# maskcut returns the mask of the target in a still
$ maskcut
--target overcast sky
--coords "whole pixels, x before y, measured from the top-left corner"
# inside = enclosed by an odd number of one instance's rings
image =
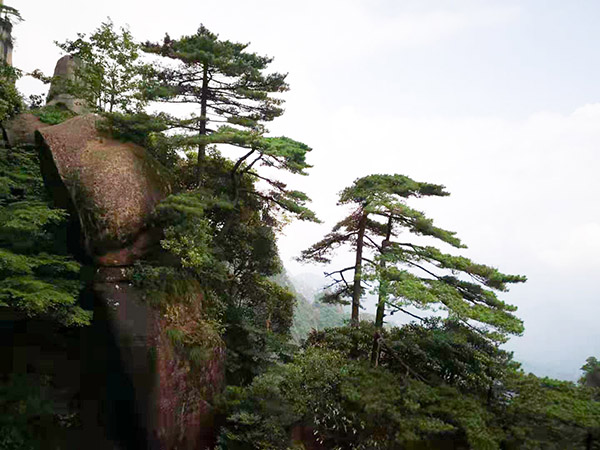
[[[50,74],[60,53],[53,43],[94,29],[109,15],[117,25],[127,24],[138,40],[160,40],[166,31],[173,37],[193,33],[201,23],[224,38],[252,43],[251,50],[276,57],[272,68],[289,73],[290,92],[286,94],[286,114],[268,126],[272,133],[298,139],[312,146],[310,178],[295,180],[314,200],[313,206],[325,225],[293,224],[286,229],[279,245],[290,272],[316,271],[291,261],[302,249],[321,237],[343,212],[335,208],[336,194],[358,177],[373,173],[401,173],[419,180],[445,184],[452,196],[413,203],[444,227],[456,231],[469,248],[464,254],[478,261],[499,267],[502,271],[527,275],[530,280],[502,297],[518,306],[527,332],[508,345],[527,368],[539,374],[575,379],[587,356],[600,356],[600,303],[597,289],[600,266],[600,152],[600,59],[598,55],[600,3],[593,1],[454,1],[348,0],[262,1],[135,0],[73,1],[14,0],[5,2],[20,9],[26,21],[16,27],[15,65],[28,71],[38,68]],[[45,91],[37,81],[22,80],[19,85],[26,94]]]

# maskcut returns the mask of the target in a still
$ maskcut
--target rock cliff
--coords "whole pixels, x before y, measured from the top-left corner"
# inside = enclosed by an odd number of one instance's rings
[[[5,125],[5,132],[14,145],[36,145],[39,152],[43,178],[55,205],[69,210],[72,223],[68,229],[71,252],[84,264],[91,275],[85,293],[94,312],[91,330],[82,332],[80,345],[83,356],[80,380],[78,384],[83,434],[97,437],[94,443],[99,449],[200,449],[211,444],[213,430],[209,402],[223,382],[223,349],[217,346],[202,367],[192,367],[168,336],[167,329],[174,325],[171,320],[148,302],[147,293],[132,283],[131,268],[136,261],[151,254],[160,254],[161,230],[150,226],[154,207],[171,192],[169,172],[140,146],[117,140],[98,131],[96,126],[100,116],[89,114],[75,117],[59,125],[47,126],[29,113],[18,117]],[[191,328],[199,316],[202,303],[201,285],[192,290],[193,301],[177,310],[178,326]]]

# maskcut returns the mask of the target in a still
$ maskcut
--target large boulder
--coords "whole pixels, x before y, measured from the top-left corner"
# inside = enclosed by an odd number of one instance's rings
[[[63,105],[76,114],[83,114],[89,112],[89,106],[86,101],[78,98],[68,92],[68,85],[77,82],[76,72],[81,63],[78,59],[70,55],[65,55],[57,61],[52,82],[47,98],[47,105]]]
[[[116,140],[97,131],[98,115],[89,114],[71,119],[59,125],[40,129],[36,134],[44,180],[57,206],[68,209],[75,220],[69,231],[70,238],[77,234],[75,254],[93,258],[94,276],[90,284],[94,304],[93,339],[85,352],[90,370],[83,383],[82,421],[89,424],[99,423],[110,439],[118,438],[127,449],[174,449],[189,450],[214,447],[213,418],[209,401],[223,384],[224,349],[221,340],[212,341],[202,331],[203,361],[195,366],[179,343],[174,342],[169,332],[176,328],[198,334],[203,320],[201,285],[191,279],[187,290],[193,298],[185,304],[178,304],[177,299],[168,300],[169,310],[153,307],[147,292],[132,282],[132,264],[155,248],[161,256],[159,244],[161,231],[148,225],[155,206],[171,192],[169,172],[139,145]]]
[[[171,192],[169,172],[140,146],[129,142],[122,142],[103,135],[97,130],[98,115],[89,114],[71,119],[59,125],[40,129],[38,135],[43,175],[59,206],[74,210],[80,223],[86,252],[99,264],[105,266],[123,266],[131,264],[146,253],[158,240],[159,235],[146,225],[156,205]]]
[[[49,126],[44,123],[36,116],[30,113],[22,113],[2,124],[9,147],[15,147],[21,145],[35,145],[35,133],[37,130]]]

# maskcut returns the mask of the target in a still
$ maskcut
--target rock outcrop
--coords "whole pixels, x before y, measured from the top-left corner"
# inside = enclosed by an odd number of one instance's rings
[[[6,18],[0,16],[0,59],[12,66],[12,54],[13,48],[12,29],[12,25],[10,21]],[[3,0],[0,0],[0,5],[3,5]]]
[[[21,145],[35,145],[35,132],[40,129],[49,126],[44,123],[36,116],[30,113],[22,113],[2,124],[9,147],[15,147]]]
[[[585,378],[584,385],[588,387],[593,387],[600,388],[600,368],[596,368],[591,372],[587,374]]]
[[[56,126],[44,128],[39,131],[39,145],[41,153],[42,168],[47,184],[53,191],[61,206],[68,208],[61,191],[66,188],[70,205],[74,207],[81,226],[85,250],[100,266],[126,266],[143,256],[157,241],[156,231],[148,228],[147,223],[156,204],[170,193],[169,173],[142,148],[132,143],[123,142],[101,135],[95,126],[100,117],[93,114],[76,117]]]
[[[67,107],[68,109],[77,114],[83,114],[89,112],[89,107],[86,101],[78,98],[73,95],[68,93],[67,84],[76,82],[76,70],[79,64],[77,59],[70,55],[66,55],[59,59],[56,65],[50,89],[47,98],[47,105],[56,105],[61,104]]]
[[[113,374],[118,368],[124,372],[128,385],[133,386],[133,401],[120,397],[118,392],[105,395],[111,405],[100,409],[107,411],[120,410],[117,404],[134,405],[132,414],[142,431],[123,443],[127,448],[172,449],[197,449],[209,442],[212,429],[207,401],[223,382],[223,349],[217,346],[204,366],[193,370],[166,333],[171,325],[160,311],[150,306],[143,291],[134,285],[130,277],[132,264],[145,255],[160,253],[161,231],[148,225],[156,204],[171,192],[169,172],[139,145],[116,140],[99,132],[96,126],[100,116],[89,114],[71,119],[59,125],[39,129],[36,135],[44,179],[57,206],[68,209],[77,222],[71,229],[80,244],[81,254],[93,264],[94,276],[91,284],[94,300],[94,326],[108,331],[110,341],[115,343],[120,356],[117,362],[101,353],[90,355],[95,374]],[[189,306],[180,312],[183,327],[192,327],[199,316]],[[109,415],[100,422],[112,423],[115,430],[121,427],[119,415]],[[201,293],[198,285],[197,295],[196,308],[202,308]],[[105,383],[101,376],[96,376],[91,385]],[[96,413],[92,412],[85,415],[91,422]]]

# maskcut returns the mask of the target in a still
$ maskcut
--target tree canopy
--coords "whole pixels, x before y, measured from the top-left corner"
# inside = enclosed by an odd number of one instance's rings
[[[356,257],[355,265],[331,272],[335,289],[328,296],[334,299],[352,295],[354,324],[358,322],[358,309],[364,289],[365,278],[379,282],[379,306],[408,313],[407,307],[424,310],[439,309],[447,311],[449,316],[476,328],[490,338],[501,341],[509,334],[520,334],[523,330],[522,321],[512,314],[517,308],[501,301],[495,292],[506,292],[508,284],[526,281],[524,276],[503,274],[491,266],[476,263],[465,257],[450,254],[430,245],[424,245],[407,236],[419,236],[437,240],[454,248],[466,248],[453,232],[436,226],[433,221],[407,203],[408,199],[429,196],[447,196],[444,186],[429,183],[417,182],[403,175],[371,175],[359,179],[340,193],[339,204],[353,206],[353,212],[335,225],[331,233],[302,253],[301,260],[327,263],[335,250],[345,244],[354,250]],[[348,271],[354,271],[354,281],[350,284],[344,275]],[[368,271],[363,277],[363,267]]]
[[[70,94],[87,101],[88,106],[101,112],[127,111],[131,112],[139,110],[144,104],[145,100],[141,92],[143,79],[144,66],[139,62],[140,48],[127,28],[123,27],[116,31],[113,23],[110,19],[102,24],[88,36],[80,32],[75,40],[67,40],[62,43],[56,43],[60,49],[74,57],[76,61],[75,77],[73,80],[67,79],[59,79],[52,81],[58,84]]]
[[[148,99],[172,103],[195,104],[199,109],[187,118],[176,123],[178,127],[192,133],[186,144],[197,147],[197,177],[201,172],[207,145],[217,143],[223,143],[250,148],[254,146],[248,141],[255,141],[264,133],[263,122],[271,121],[283,113],[282,100],[271,95],[287,91],[286,74],[265,72],[273,58],[246,51],[249,45],[221,39],[201,24],[196,34],[175,39],[167,35],[162,43],[145,43],[144,50],[175,61],[175,66],[166,66],[154,71],[155,82],[148,90]],[[246,128],[250,133],[237,133]]]

